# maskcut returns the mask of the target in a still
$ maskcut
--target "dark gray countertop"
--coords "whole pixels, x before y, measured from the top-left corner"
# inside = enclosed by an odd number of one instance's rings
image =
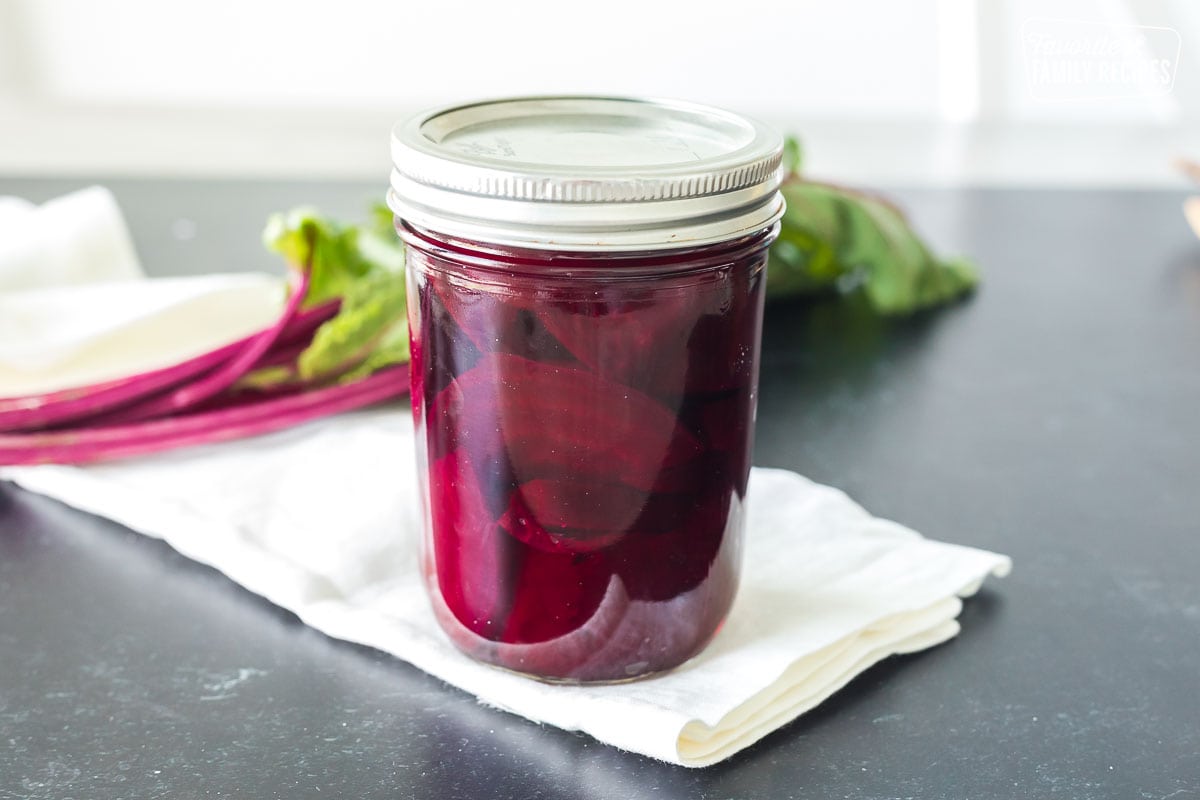
[[[1179,193],[1122,191],[925,190],[896,193],[940,248],[971,253],[985,269],[984,289],[968,303],[906,322],[881,324],[829,303],[776,305],[768,310],[756,463],[792,468],[846,490],[869,509],[938,538],[1007,552],[1016,570],[966,605],[961,636],[946,645],[874,667],[821,707],[724,764],[700,772],[667,766],[477,705],[472,698],[384,655],[324,637],[215,572],[118,526],[0,483],[0,798],[740,798],[1198,798],[1200,785],[1200,246],[1182,222]],[[157,274],[274,267],[257,240],[267,212],[310,201],[339,214],[356,214],[380,187],[327,183],[113,180],[146,266]],[[41,200],[85,184],[81,181],[6,180],[0,190]]]

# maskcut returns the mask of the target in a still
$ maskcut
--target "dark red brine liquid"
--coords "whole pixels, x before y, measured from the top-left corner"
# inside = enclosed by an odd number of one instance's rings
[[[735,241],[683,249],[614,253],[519,250],[450,238],[398,224],[408,248],[413,404],[426,509],[423,570],[437,618],[456,645],[474,658],[539,678],[575,682],[624,680],[670,669],[693,657],[710,641],[728,612],[736,590],[741,559],[744,506],[753,434],[766,255],[775,227]]]

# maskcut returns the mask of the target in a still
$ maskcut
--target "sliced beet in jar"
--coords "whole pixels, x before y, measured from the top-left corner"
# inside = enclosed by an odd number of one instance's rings
[[[745,496],[753,437],[767,249],[779,230],[782,139],[763,125],[721,110],[691,104],[605,97],[544,97],[492,101],[431,110],[395,127],[390,204],[407,249],[414,413],[425,510],[421,563],[434,614],[453,643],[476,659],[547,680],[583,683],[626,680],[672,669],[699,653],[717,632],[734,599],[740,566]]]

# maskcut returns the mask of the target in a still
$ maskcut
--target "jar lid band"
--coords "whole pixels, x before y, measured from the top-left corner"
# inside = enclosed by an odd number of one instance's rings
[[[759,123],[715,108],[669,101],[599,97],[539,97],[492,101],[430,110],[396,126],[392,135],[393,168],[388,203],[394,213],[412,224],[455,236],[523,247],[590,251],[669,248],[702,245],[736,238],[770,226],[782,216],[782,139],[775,131]]]

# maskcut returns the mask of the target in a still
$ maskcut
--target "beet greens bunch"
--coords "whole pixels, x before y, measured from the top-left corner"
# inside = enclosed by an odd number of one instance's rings
[[[394,232],[391,211],[379,205],[364,225],[343,225],[305,207],[270,217],[264,233],[264,245],[283,256],[289,267],[289,297],[272,325],[247,337],[167,367],[93,384],[31,396],[0,398],[0,464],[87,463],[260,434],[397,397],[409,388],[404,251]],[[768,299],[826,293],[858,298],[880,315],[904,315],[949,302],[971,291],[979,280],[975,268],[963,259],[940,260],[917,235],[897,207],[877,196],[800,177],[798,142],[789,139],[787,151],[791,175],[780,188],[788,204],[779,236],[771,247],[766,291]]]
[[[36,395],[0,399],[0,464],[83,463],[140,455],[188,445],[218,442],[260,434],[397,397],[408,391],[408,346],[403,249],[392,231],[390,213],[361,226],[341,226],[306,208],[271,217],[263,235],[266,246],[284,257],[289,267],[288,298],[276,320],[265,329],[205,353],[162,368],[83,386]]]

